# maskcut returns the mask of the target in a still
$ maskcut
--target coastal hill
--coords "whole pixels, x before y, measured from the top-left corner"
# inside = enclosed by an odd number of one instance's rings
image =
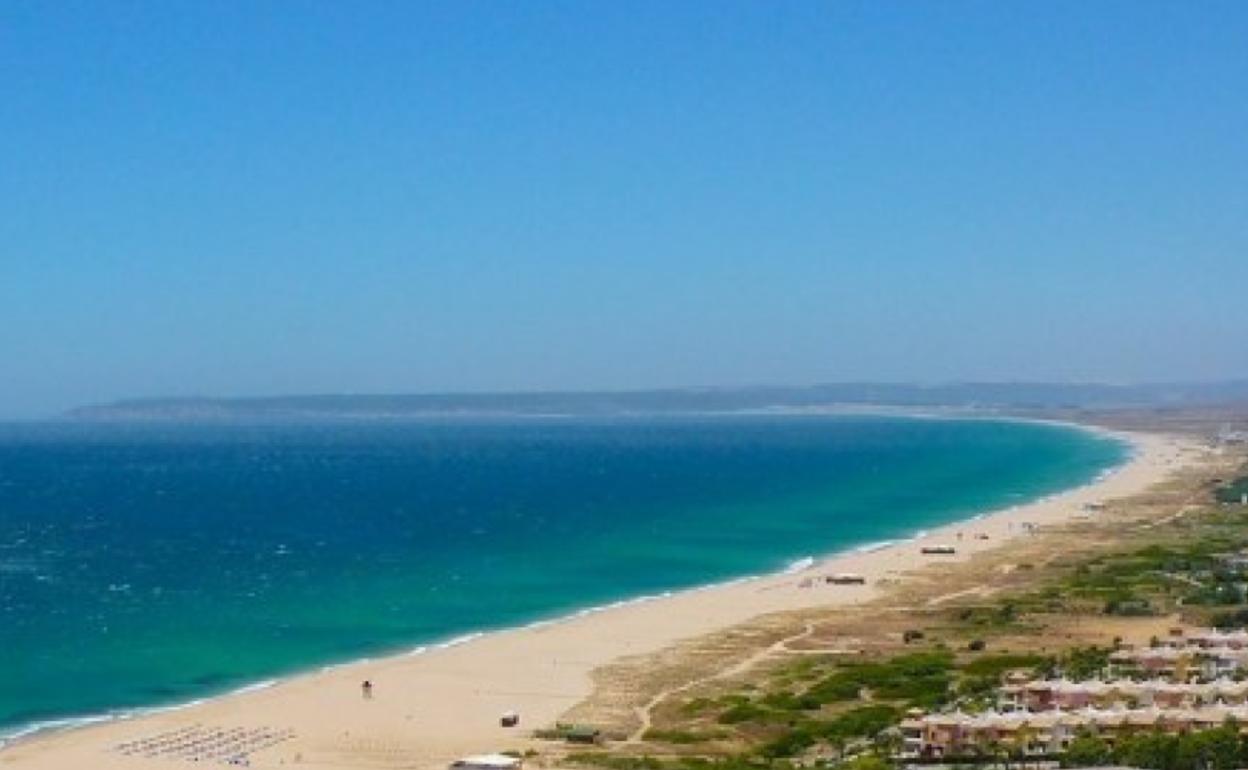
[[[883,407],[934,409],[1031,410],[1188,408],[1248,402],[1248,380],[1217,383],[1081,384],[1039,383],[959,383],[927,384],[885,383],[842,383],[797,387],[700,388],[586,392],[524,392],[367,395],[304,395],[233,398],[204,397],[133,399],[76,408],[65,415],[74,420],[212,420],[348,418],[371,419],[447,415],[590,415],[665,414],[727,411]]]

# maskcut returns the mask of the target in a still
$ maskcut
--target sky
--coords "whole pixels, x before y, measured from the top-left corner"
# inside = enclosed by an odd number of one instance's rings
[[[1248,377],[1248,4],[1241,2],[692,2],[180,2],[6,0],[0,7],[0,417],[29,417],[122,397],[597,389],[883,380],[1171,381]]]

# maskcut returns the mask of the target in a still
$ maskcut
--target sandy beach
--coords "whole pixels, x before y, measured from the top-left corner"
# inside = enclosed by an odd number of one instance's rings
[[[943,527],[913,540],[827,558],[805,569],[636,602],[529,627],[492,633],[445,647],[348,664],[177,709],[65,731],[41,733],[0,750],[0,766],[18,768],[186,768],[187,758],[121,753],[118,745],[188,729],[264,732],[274,743],[247,756],[251,767],[441,767],[461,755],[527,748],[532,729],[550,724],[592,692],[591,671],[621,657],[656,651],[683,639],[723,629],[770,612],[865,602],[879,595],[881,581],[903,581],[911,571],[938,561],[952,568],[976,554],[1038,529],[1097,514],[1098,505],[1142,491],[1182,467],[1198,462],[1207,450],[1190,440],[1151,434],[1121,435],[1135,446],[1134,458],[1114,472],[1092,484],[1025,505]],[[835,573],[863,575],[866,585],[830,585],[812,579]],[[502,728],[497,718],[508,709],[521,713],[519,728]],[[923,555],[922,548],[938,544],[953,546],[954,555]],[[374,683],[372,697],[365,700],[359,687],[364,679]]]

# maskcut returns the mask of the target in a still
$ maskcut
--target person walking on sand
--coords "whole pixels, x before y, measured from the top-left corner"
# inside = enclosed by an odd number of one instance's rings
[[[370,680],[366,680],[361,684],[362,695],[365,700],[371,699],[372,697],[373,686]]]

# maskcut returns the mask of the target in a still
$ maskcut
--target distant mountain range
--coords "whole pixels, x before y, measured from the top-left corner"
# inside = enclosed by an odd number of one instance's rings
[[[591,415],[658,414],[763,410],[805,410],[843,408],[964,409],[979,410],[1122,409],[1207,406],[1248,402],[1248,380],[1211,383],[1157,383],[1128,385],[1031,383],[951,383],[930,385],[895,383],[843,383],[796,387],[766,387],[671,389],[610,392],[538,392],[387,395],[316,395],[240,398],[161,398],[126,400],[77,408],[67,413],[68,418],[87,420],[188,420],[310,419],[323,418],[376,419],[445,415]]]

